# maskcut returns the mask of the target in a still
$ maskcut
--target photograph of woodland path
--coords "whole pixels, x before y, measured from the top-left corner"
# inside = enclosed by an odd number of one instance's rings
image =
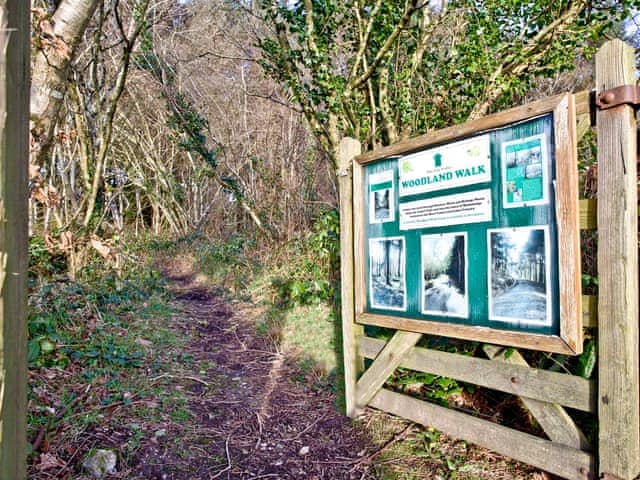
[[[0,242],[7,270],[3,308],[15,305],[20,315],[4,315],[4,334],[0,357],[1,468],[9,465],[22,475],[0,475],[1,480],[403,480],[551,479],[543,471],[369,407],[356,420],[345,416],[340,269],[340,186],[352,170],[338,168],[344,138],[356,138],[362,154],[561,92],[590,90],[594,86],[593,53],[606,39],[619,38],[640,46],[633,1],[445,0],[5,0],[0,3],[0,130],[6,150],[0,156],[1,197],[12,192],[15,204],[3,203]],[[369,304],[398,314],[407,308],[406,262],[415,262],[416,308],[441,316],[468,315],[467,238],[454,234],[443,243],[425,239],[425,260],[407,257],[407,240],[379,237],[362,252],[362,269],[370,271]],[[495,231],[489,296],[496,316],[510,321],[545,322],[549,246],[536,228],[524,241],[504,231]],[[463,410],[536,436],[545,435],[517,396],[398,368],[384,387],[440,405]],[[477,344],[424,334],[424,347],[487,358]],[[594,138],[585,136],[580,166],[585,195],[595,196]],[[383,231],[397,211],[398,184],[377,196],[374,215]],[[536,368],[578,371],[578,359],[529,355]],[[591,415],[583,423],[588,442],[597,442],[597,423]],[[371,328],[377,343],[394,332]],[[595,267],[589,276],[597,289]]]
[[[506,229],[498,231],[490,231],[490,260],[491,270],[490,319],[532,322],[545,324],[550,322],[549,316],[546,256],[546,228],[532,228]]]
[[[382,221],[387,220],[391,217],[390,204],[390,189],[384,189],[373,192],[374,204],[374,219],[378,221]]]

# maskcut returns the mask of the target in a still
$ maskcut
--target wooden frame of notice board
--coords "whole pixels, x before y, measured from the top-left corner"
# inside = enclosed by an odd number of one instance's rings
[[[354,157],[353,164],[354,259],[356,323],[566,354],[579,354],[582,350],[582,321],[576,131],[574,97],[567,93],[418,137]]]

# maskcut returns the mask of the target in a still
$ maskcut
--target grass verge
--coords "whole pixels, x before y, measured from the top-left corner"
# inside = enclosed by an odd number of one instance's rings
[[[31,285],[29,301],[29,372],[28,399],[29,479],[60,478],[81,478],[81,462],[86,453],[97,448],[112,447],[118,452],[120,463],[126,465],[135,455],[142,439],[163,429],[165,412],[182,416],[181,406],[186,402],[180,390],[168,387],[176,373],[176,363],[185,364],[178,358],[186,340],[168,327],[168,319],[174,313],[162,279],[157,272],[147,269],[131,270],[125,279],[117,279],[111,272],[96,267],[84,271],[81,279],[76,281],[61,277]]]

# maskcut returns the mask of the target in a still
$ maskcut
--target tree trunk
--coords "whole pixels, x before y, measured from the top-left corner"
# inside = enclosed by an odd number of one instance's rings
[[[34,31],[38,37],[33,66],[30,108],[31,114],[32,162],[41,166],[50,149],[55,126],[64,95],[69,68],[75,50],[100,0],[62,0],[50,21],[43,15],[35,22]]]

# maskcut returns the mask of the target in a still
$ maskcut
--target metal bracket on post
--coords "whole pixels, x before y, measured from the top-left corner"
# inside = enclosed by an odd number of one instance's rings
[[[625,85],[600,92],[596,97],[595,102],[597,107],[601,110],[607,109],[622,105],[628,105],[637,110],[640,106],[640,87],[633,85]]]

